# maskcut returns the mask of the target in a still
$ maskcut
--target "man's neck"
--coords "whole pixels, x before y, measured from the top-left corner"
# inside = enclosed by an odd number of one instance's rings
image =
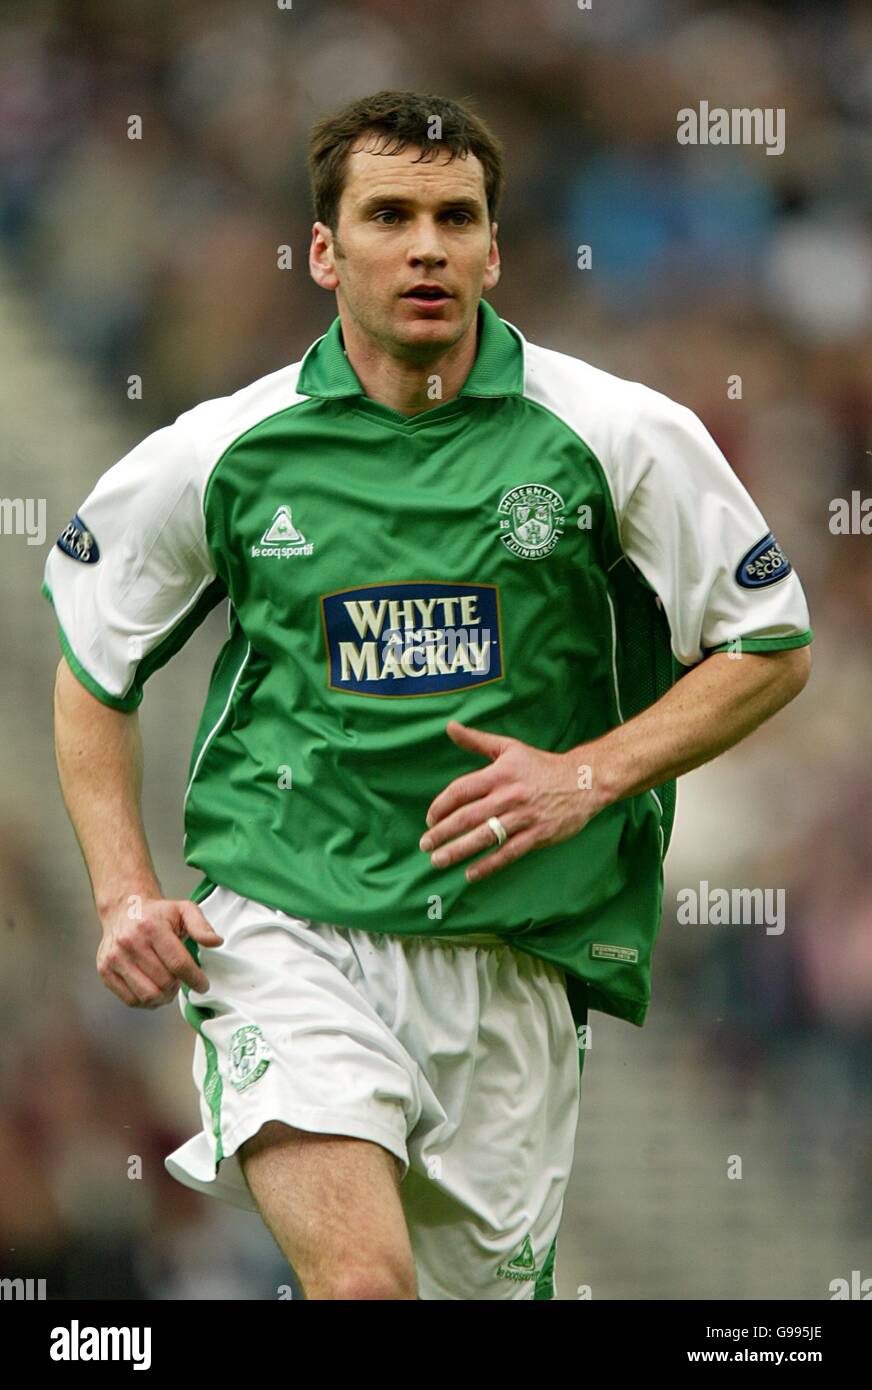
[[[342,333],[346,354],[368,397],[407,416],[414,416],[452,399],[458,394],[473,366],[478,348],[478,314],[462,338],[446,351],[424,362],[398,359],[380,350],[361,331],[353,320],[343,318]]]

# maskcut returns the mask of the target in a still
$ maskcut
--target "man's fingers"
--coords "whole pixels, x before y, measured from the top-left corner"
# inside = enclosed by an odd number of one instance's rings
[[[143,970],[130,959],[124,959],[114,963],[111,968],[113,973],[119,976],[134,997],[134,1006],[153,1008],[170,1001],[164,997],[164,993],[146,974]]]
[[[138,1001],[120,975],[114,969],[107,969],[100,975],[107,987],[128,1006],[133,1007],[138,1006]]]
[[[146,941],[137,944],[132,953],[133,962],[161,992],[169,990],[176,982],[175,972],[166,965],[161,947],[161,936],[150,942]]]
[[[484,821],[478,821],[471,830],[443,845],[431,855],[431,861],[435,868],[446,868],[485,850],[495,847],[497,842],[485,816]],[[511,837],[526,829],[531,823],[531,817],[520,812],[510,813],[504,811],[498,816],[507,833]],[[491,810],[488,815],[497,814]]]
[[[460,721],[450,720],[446,726],[446,733],[457,745],[469,751],[478,753],[482,756],[496,759],[508,744],[514,740],[502,735],[495,735],[483,730],[464,725]]]
[[[165,932],[154,942],[154,946],[165,966],[178,980],[187,983],[196,993],[205,993],[209,987],[208,977],[187,948],[171,928],[167,927]]]
[[[487,797],[461,805],[458,809],[446,815],[422,836],[418,846],[427,853],[433,851],[462,835],[475,830],[484,825],[489,817],[496,815],[503,817],[505,813],[521,807],[525,795],[522,787],[506,786],[501,784]],[[493,840],[492,832],[488,831],[489,837]]]
[[[205,993],[209,987],[208,977],[181,942],[169,923],[159,923],[152,938],[140,940],[116,950],[110,958],[110,969],[126,981],[141,1006],[170,1002],[183,981],[198,993]]]
[[[178,905],[180,914],[187,934],[200,944],[211,947],[223,944],[223,938],[217,933],[196,904],[188,900],[183,900]]]
[[[451,782],[434,800],[429,807],[426,817],[427,827],[432,827],[461,806],[488,796],[499,785],[502,776],[495,763],[474,772],[465,774]]]
[[[128,1006],[155,1008],[172,1000],[183,982],[199,994],[209,990],[208,977],[195,958],[196,943],[206,947],[221,946],[223,940],[193,901],[156,899],[147,902],[137,920],[120,913],[105,925],[104,938],[97,956],[98,970],[106,985]]]
[[[539,843],[535,831],[535,826],[511,836],[505,844],[467,868],[464,875],[469,882],[485,878],[505,867],[515,861],[524,854],[536,848]]]

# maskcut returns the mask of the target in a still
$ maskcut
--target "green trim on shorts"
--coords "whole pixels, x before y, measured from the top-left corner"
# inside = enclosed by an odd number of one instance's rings
[[[555,1288],[553,1272],[556,1250],[556,1235],[553,1240],[541,1270],[537,1277],[534,1289],[534,1300],[547,1300],[555,1298]]]
[[[189,896],[190,900],[198,904],[213,892],[217,886],[208,876],[205,876],[197,886],[193,890]]]
[[[213,1041],[203,1033],[203,1024],[216,1016],[216,1010],[203,1006],[198,1006],[190,1002],[190,987],[184,984],[182,988],[185,997],[184,1014],[187,1022],[195,1029],[203,1044],[206,1055],[206,1070],[203,1086],[203,1093],[209,1106],[212,1117],[212,1130],[216,1140],[216,1167],[224,1157],[221,1127],[221,1103],[223,1092],[223,1083],[220,1072],[217,1050]],[[197,945],[191,938],[185,938],[183,943],[199,965],[199,953]]]

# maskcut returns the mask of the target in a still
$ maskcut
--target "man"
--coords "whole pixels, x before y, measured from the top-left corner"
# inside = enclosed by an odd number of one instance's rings
[[[417,93],[380,92],[317,124],[309,153],[315,212],[309,270],[336,298],[338,317],[297,363],[182,415],[104,473],[48,558],[43,590],[55,605],[65,657],[57,671],[56,734],[61,785],[88,865],[103,931],[97,966],[106,985],[131,1007],[155,1007],[176,996],[193,1028],[204,1130],[165,1160],[179,1181],[262,1214],[310,1298],[553,1298],[556,1237],[572,1162],[588,1008],[643,1024],[677,776],[729,748],[797,694],[808,676],[811,633],[801,584],[755,506],[698,419],[662,395],[525,340],[481,298],[499,281],[496,214],[504,174],[499,142],[464,105]],[[188,902],[162,896],[139,815],[141,751],[135,713],[146,682],[222,599],[229,599],[229,636],[217,660],[192,757],[185,809],[185,858],[206,875]]]

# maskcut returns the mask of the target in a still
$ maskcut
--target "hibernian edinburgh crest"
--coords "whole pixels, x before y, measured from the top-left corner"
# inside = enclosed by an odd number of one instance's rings
[[[230,1082],[238,1092],[259,1079],[268,1066],[271,1059],[270,1053],[261,1031],[257,1025],[250,1024],[239,1028],[232,1035],[230,1046]]]
[[[546,556],[552,552],[563,532],[564,518],[564,501],[557,492],[543,484],[526,484],[515,488],[504,495],[497,510],[500,518],[500,539],[512,553],[522,558],[537,559]]]

